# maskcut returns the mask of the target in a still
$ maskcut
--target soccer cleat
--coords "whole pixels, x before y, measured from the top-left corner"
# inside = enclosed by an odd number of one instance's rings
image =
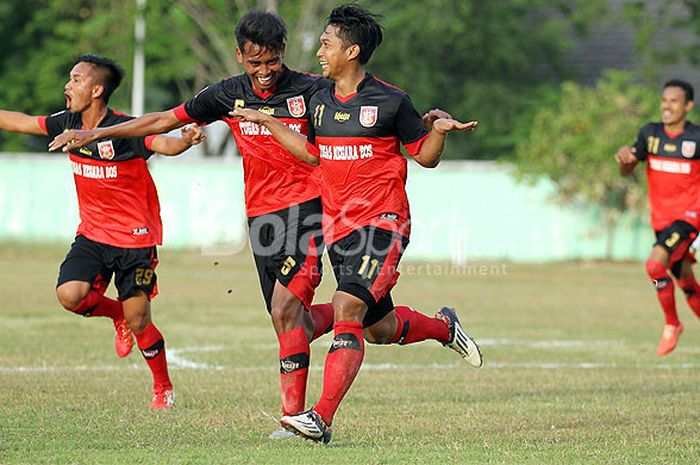
[[[123,317],[122,319],[114,321],[115,331],[116,331],[115,342],[115,351],[120,358],[126,357],[132,350],[134,343],[133,336],[128,322]]]
[[[684,328],[680,321],[677,326],[675,325],[665,324],[662,334],[656,353],[662,356],[668,354],[674,350],[678,342],[678,340]]]
[[[435,317],[441,319],[447,323],[449,330],[449,337],[448,341],[442,345],[450,348],[458,353],[462,359],[472,366],[479,368],[483,365],[483,359],[478,345],[464,330],[454,309],[448,307],[444,307],[436,313]]]
[[[166,410],[172,408],[175,400],[175,393],[172,387],[167,388],[157,387],[153,389],[153,396],[150,408],[154,410]]]
[[[269,435],[269,439],[276,440],[283,440],[296,439],[298,436],[292,432],[280,426],[279,428],[274,431]]]
[[[313,410],[309,410],[293,415],[286,415],[281,418],[280,423],[285,429],[295,434],[307,439],[326,444],[330,442],[331,438],[331,428],[327,426],[319,414]]]

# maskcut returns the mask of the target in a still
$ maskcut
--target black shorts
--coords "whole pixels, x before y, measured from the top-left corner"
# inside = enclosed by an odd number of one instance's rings
[[[380,320],[393,309],[390,291],[397,282],[399,275],[397,268],[401,257],[409,242],[408,238],[396,233],[372,226],[367,226],[356,230],[329,246],[329,256],[338,285],[337,290],[350,294],[362,300],[368,308],[363,324],[366,328]]]
[[[688,249],[698,235],[698,231],[692,225],[681,220],[676,220],[669,226],[660,231],[656,231],[656,241],[655,245],[662,247],[668,254],[670,267],[680,263],[688,254]]]
[[[270,312],[275,282],[278,281],[295,295],[308,309],[311,305],[315,291],[321,280],[322,270],[321,258],[324,246],[321,226],[322,210],[320,197],[280,211],[249,218],[249,236],[262,291],[268,312]]]
[[[93,284],[93,288],[104,291],[114,275],[119,300],[125,300],[136,295],[142,290],[151,299],[157,295],[157,277],[155,271],[158,262],[156,247],[136,248],[121,248],[95,242],[79,234],[75,239],[66,257],[60,266],[57,287],[69,281],[81,281]]]

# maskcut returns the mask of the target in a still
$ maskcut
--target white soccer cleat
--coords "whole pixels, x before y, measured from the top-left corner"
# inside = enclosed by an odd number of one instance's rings
[[[329,443],[331,439],[331,428],[327,426],[319,414],[313,410],[310,410],[293,415],[286,415],[281,418],[280,422],[282,426],[289,431],[306,439],[324,443]]]
[[[436,313],[435,317],[443,320],[448,324],[449,332],[449,341],[443,345],[455,351],[469,364],[474,367],[479,368],[483,365],[483,359],[478,345],[464,330],[454,309],[448,307],[444,307]]]

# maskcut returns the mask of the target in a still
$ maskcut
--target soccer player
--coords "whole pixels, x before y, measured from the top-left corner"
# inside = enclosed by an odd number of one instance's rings
[[[282,414],[291,415],[304,410],[310,351],[309,342],[331,330],[333,322],[332,304],[311,305],[321,274],[321,256],[323,248],[320,190],[314,169],[288,152],[264,127],[232,117],[228,114],[232,109],[242,107],[259,109],[300,134],[307,134],[309,97],[318,89],[329,84],[320,77],[293,71],[283,64],[286,39],[286,28],[282,19],[271,13],[250,11],[236,25],[236,57],[246,72],[207,87],[190,100],[171,110],[147,114],[121,125],[90,131],[74,131],[60,136],[50,146],[55,149],[66,143],[68,148],[108,137],[132,137],[171,130],[193,121],[208,123],[222,119],[229,125],[243,159],[246,207],[251,245],[265,303],[278,338],[282,405]],[[283,437],[280,431],[271,437]]]
[[[77,192],[81,222],[78,227],[75,241],[60,268],[56,292],[61,305],[67,310],[86,317],[111,317],[116,331],[115,346],[118,357],[126,357],[133,348],[133,336],[153,375],[154,385],[151,409],[170,409],[174,403],[174,392],[168,371],[163,337],[151,320],[150,301],[157,293],[155,268],[158,262],[156,248],[162,241],[162,229],[158,196],[145,161],[155,152],[174,156],[204,139],[203,133],[196,126],[182,129],[182,138],[159,135],[121,140],[108,140],[83,145],[69,152]],[[82,55],[73,67],[65,87],[66,109],[50,116],[31,116],[23,113],[0,110],[0,129],[27,134],[56,136],[69,129],[104,127],[132,119],[108,107],[109,98],[121,82],[124,73],[115,62],[100,56]],[[104,294],[114,275],[119,300],[107,298]]]
[[[480,368],[482,360],[478,347],[463,329],[453,309],[444,307],[432,318],[404,306],[394,306],[390,291],[398,279],[397,265],[410,237],[410,213],[405,189],[407,162],[400,150],[400,143],[422,167],[435,167],[439,162],[446,134],[455,131],[472,131],[477,122],[464,123],[434,114],[427,115],[427,128],[405,93],[365,72],[365,65],[382,39],[381,29],[373,15],[354,3],[333,9],[327,21],[318,55],[324,76],[335,82],[332,87],[321,90],[311,98],[308,140],[291,131],[269,116],[249,109],[234,110],[233,115],[262,125],[272,132],[293,154],[313,165],[320,165],[325,239],[338,284],[332,300],[335,314],[334,338],[325,363],[322,395],[314,408],[296,415],[283,416],[280,423],[289,430],[306,438],[325,443],[331,440],[331,424],[341,401],[349,389],[360,368],[364,353],[363,335],[369,342],[407,344],[430,339],[436,340],[458,352],[467,363]]]
[[[646,270],[654,286],[665,317],[665,323],[657,350],[657,355],[666,355],[674,351],[684,327],[677,316],[673,281],[666,270],[670,270],[680,288],[684,291],[689,305],[695,314],[700,318],[700,288],[691,267],[695,260],[688,248],[697,236],[700,220],[700,128],[686,119],[693,106],[694,90],[690,84],[681,80],[674,79],[664,83],[661,100],[661,122],[648,123],[640,131],[633,147],[622,146],[617,152],[615,158],[622,176],[630,175],[640,161],[647,161],[646,167],[651,215],[651,223],[657,239],[646,262]]]

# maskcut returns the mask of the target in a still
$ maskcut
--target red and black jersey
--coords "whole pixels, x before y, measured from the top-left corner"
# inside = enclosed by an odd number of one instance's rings
[[[69,154],[76,187],[81,222],[76,233],[97,242],[117,247],[130,248],[151,247],[162,243],[162,227],[159,201],[154,183],[150,175],[146,161],[153,153],[149,147],[153,136],[138,138],[105,140],[97,141],[79,149],[72,150]],[[83,129],[82,115],[65,110],[49,116],[39,117],[39,124],[52,139],[68,129]],[[134,118],[108,109],[107,113],[97,127],[103,127],[115,125]]]
[[[662,123],[649,123],[642,128],[635,144],[637,159],[647,162],[647,172],[649,196],[651,208],[651,222],[654,230],[659,231],[677,220],[683,220],[700,229],[700,152],[697,148],[700,144],[700,127],[687,122],[683,131],[676,134],[667,133]]]
[[[428,134],[418,113],[406,93],[368,74],[359,85],[355,94],[343,98],[336,95],[334,86],[317,92],[310,100],[310,125],[307,150],[320,158],[325,241],[330,244],[348,235],[354,230],[370,225],[399,233],[406,237],[410,236],[410,212],[405,187],[407,176],[407,161],[399,148],[402,143],[409,155],[416,155]]]
[[[306,135],[308,122],[308,104],[310,96],[321,87],[328,86],[328,82],[317,76],[296,72],[285,67],[274,92],[261,93],[254,88],[249,77],[245,74],[232,77],[204,89],[192,99],[174,109],[175,115],[183,122],[187,123],[195,121],[208,123],[218,120],[224,120],[230,127],[243,160],[246,209],[248,218],[279,211],[318,197],[320,190],[312,167],[293,156],[277,141],[267,129],[257,124],[229,117],[229,111],[240,108],[252,108],[273,116],[293,130]]]

